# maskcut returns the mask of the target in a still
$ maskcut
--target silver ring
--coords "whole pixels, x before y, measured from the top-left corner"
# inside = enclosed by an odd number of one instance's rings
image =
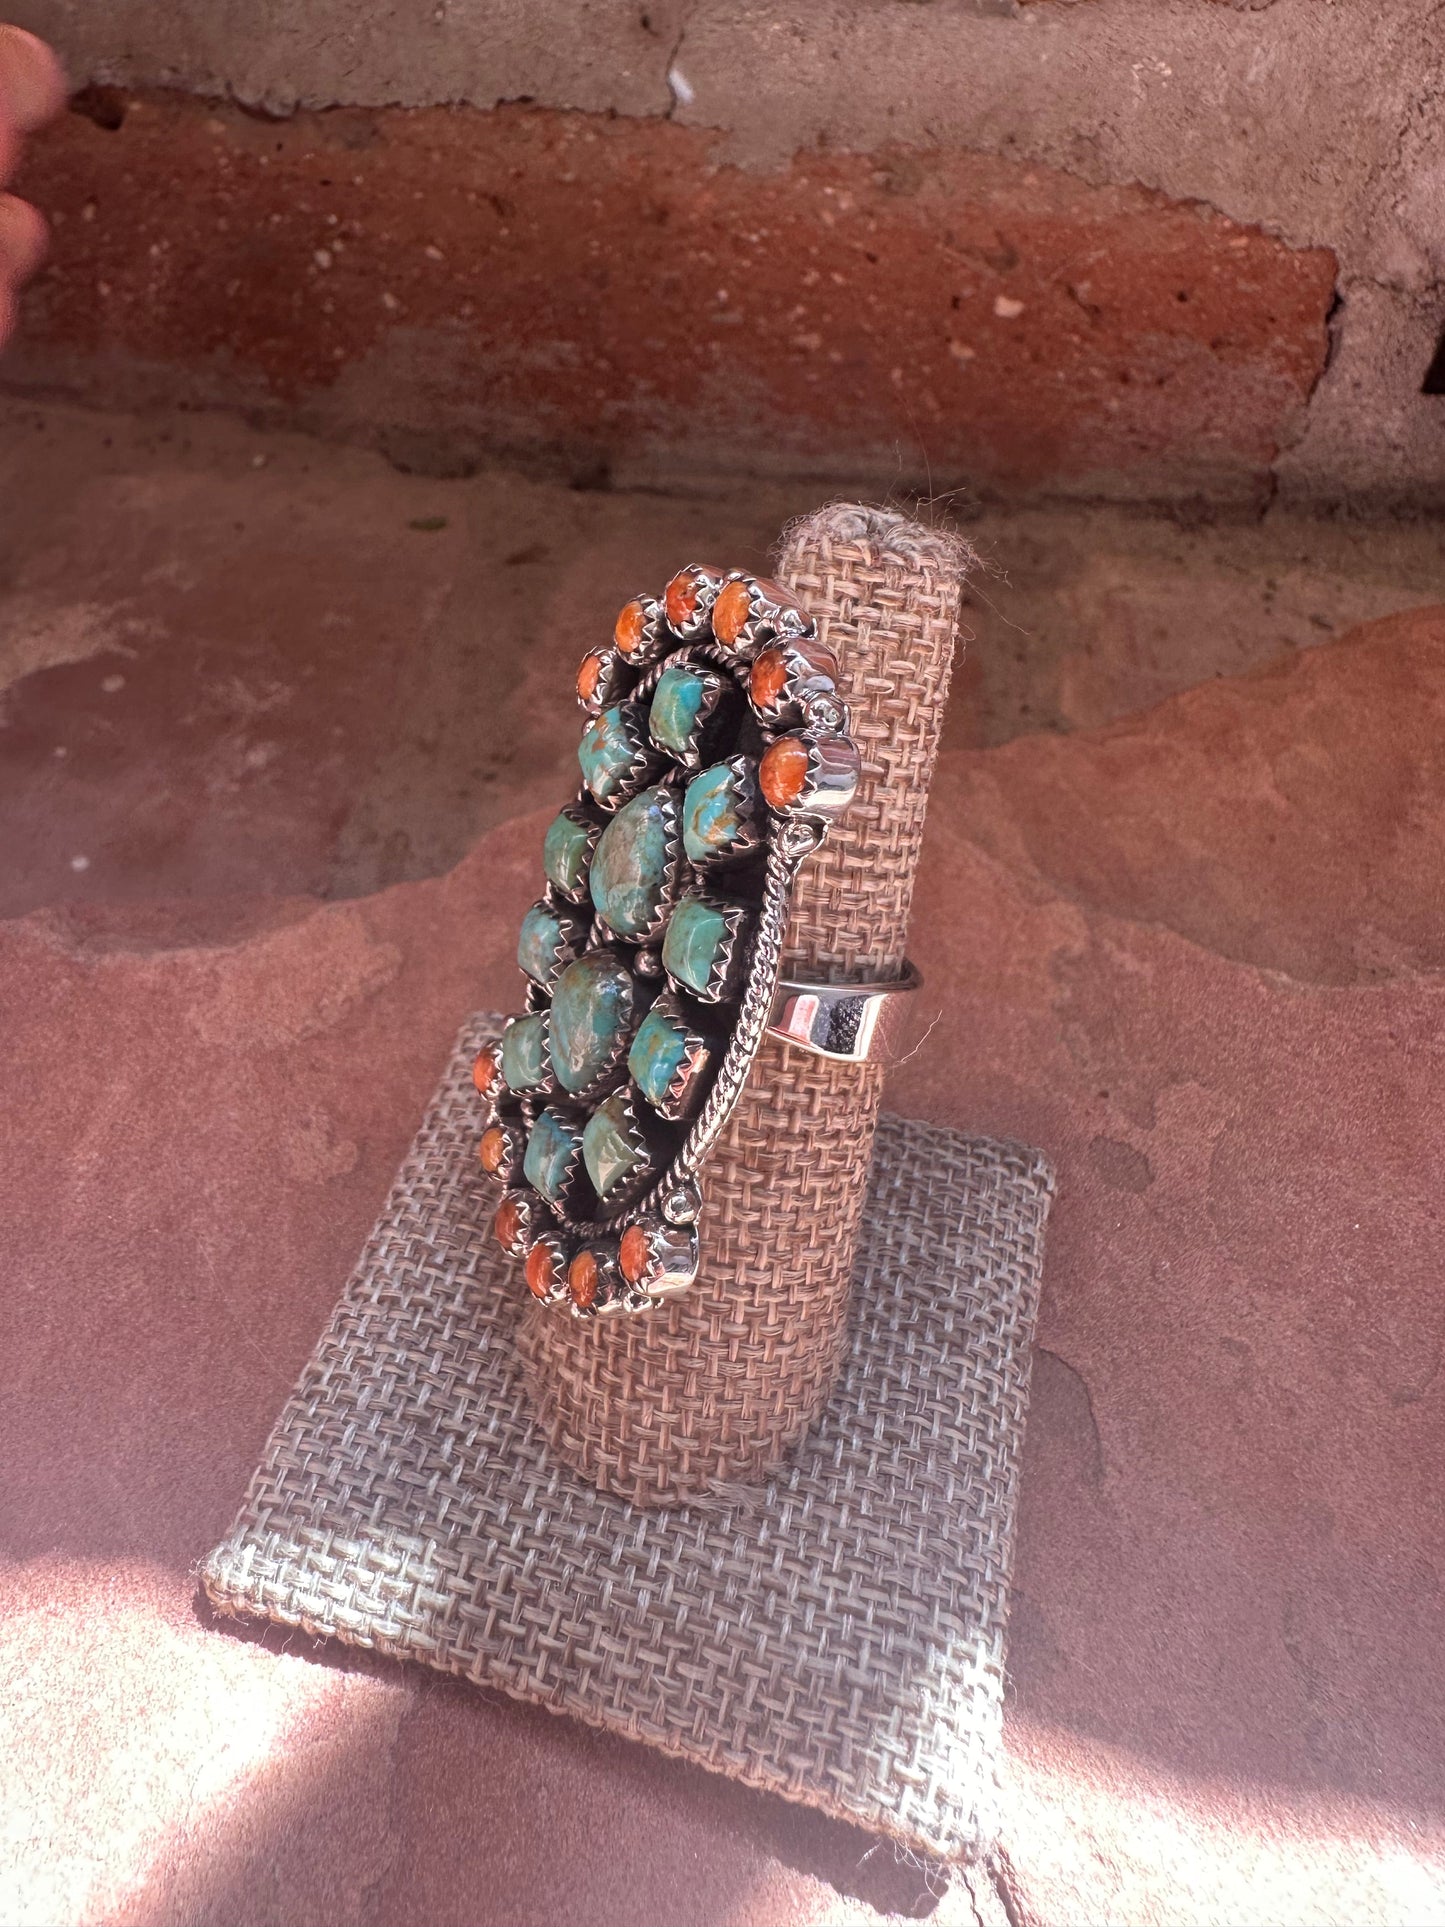
[[[894,980],[857,983],[825,983],[784,979],[778,983],[767,1033],[807,1052],[837,1061],[857,1063],[888,1059],[894,1052],[908,998],[922,986],[921,972],[905,960],[902,976]]]
[[[583,787],[550,824],[542,846],[546,890],[524,915],[516,954],[527,983],[526,1007],[478,1057],[472,1075],[488,1111],[478,1150],[481,1168],[505,1188],[492,1225],[503,1249],[524,1261],[526,1284],[538,1300],[584,1318],[645,1310],[692,1286],[701,1264],[701,1170],[732,1116],[768,1027],[802,1048],[855,1063],[877,1054],[916,972],[884,985],[778,984],[797,874],[851,802],[862,770],[834,658],[800,604],[775,582],[696,563],[677,573],[662,598],[636,597],[618,616],[611,642],[589,650],[578,673],[577,695],[589,720],[578,753]]]

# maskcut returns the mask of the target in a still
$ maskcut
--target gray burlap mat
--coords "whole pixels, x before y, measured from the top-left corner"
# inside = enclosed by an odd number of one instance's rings
[[[1051,1177],[1038,1154],[885,1115],[880,1126],[858,1260],[857,1318],[844,1378],[788,1476],[683,1508],[650,1512],[607,1498],[546,1456],[523,1394],[510,1343],[518,1283],[487,1232],[494,1194],[475,1163],[478,1112],[469,1065],[498,1020],[481,1015],[470,1022],[351,1281],[274,1430],[236,1525],[202,1570],[206,1593],[222,1613],[263,1618],[425,1663],[611,1730],[947,1858],[972,1858],[991,1844],[1018,1465]]]

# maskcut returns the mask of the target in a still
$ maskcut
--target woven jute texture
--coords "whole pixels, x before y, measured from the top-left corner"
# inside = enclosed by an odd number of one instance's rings
[[[814,1423],[841,1369],[857,1230],[885,1067],[832,1063],[768,1038],[728,1127],[703,1172],[703,1268],[697,1287],[651,1317],[580,1325],[534,1306],[522,1319],[518,1340],[526,1381],[553,1451],[608,1491],[641,1504],[666,1504],[771,1475]],[[958,539],[885,510],[840,504],[799,521],[783,544],[778,576],[798,595],[839,660],[863,767],[856,800],[799,877],[783,972],[840,981],[888,979],[899,975],[927,798],[951,671],[961,585],[969,552]]]
[[[842,1374],[808,1443],[770,1483],[673,1510],[641,1509],[606,1495],[551,1454],[520,1380],[513,1338],[519,1283],[486,1229],[494,1201],[477,1169],[470,1062],[499,1020],[481,1016],[471,1021],[340,1304],[275,1428],[236,1525],[202,1570],[206,1592],[220,1613],[258,1617],[429,1664],[893,1836],[920,1852],[964,1860],[985,1851],[992,1837],[1010,1559],[1020,1447],[1051,1178],[1038,1154],[889,1116],[882,1118],[858,1246],[856,1299]]]

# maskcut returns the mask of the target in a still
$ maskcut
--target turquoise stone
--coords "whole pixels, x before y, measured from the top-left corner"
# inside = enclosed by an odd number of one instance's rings
[[[703,996],[707,996],[713,968],[724,953],[729,931],[728,918],[704,898],[692,896],[683,899],[670,917],[664,938],[662,955],[665,968],[674,979]]]
[[[669,1086],[683,1064],[687,1051],[687,1033],[681,1024],[667,1012],[654,1007],[643,1020],[633,1041],[628,1058],[629,1072],[644,1097],[655,1107],[664,1104]]]
[[[700,864],[729,850],[745,836],[743,812],[745,793],[737,771],[725,763],[700,772],[687,786],[682,813],[684,847],[690,860]]]
[[[605,951],[593,951],[564,969],[555,987],[548,1023],[548,1041],[554,1074],[563,1088],[574,1095],[586,1090],[606,1067],[631,1021],[636,995],[630,971],[618,958]]]
[[[581,1134],[576,1126],[549,1109],[539,1115],[530,1133],[524,1160],[524,1174],[533,1187],[554,1204],[559,1202],[575,1165],[575,1160],[581,1141]]]
[[[557,913],[544,904],[537,904],[527,911],[522,921],[517,950],[517,961],[522,971],[540,985],[548,984],[555,968],[556,952],[562,938],[562,925]]]
[[[635,1125],[628,1120],[626,1094],[619,1091],[603,1102],[589,1118],[583,1134],[583,1155],[587,1170],[599,1197],[604,1197],[611,1188],[646,1161],[646,1145]]]
[[[583,889],[587,876],[590,833],[586,827],[564,812],[556,817],[545,834],[543,849],[543,868],[548,879],[566,894],[575,896]]]
[[[680,757],[687,755],[692,748],[699,721],[709,690],[716,680],[697,668],[684,664],[676,664],[666,669],[658,681],[651,704],[649,726],[654,741],[661,747]]]
[[[616,794],[633,767],[635,756],[635,738],[623,705],[618,704],[605,709],[588,726],[579,745],[578,756],[584,782],[591,793],[599,802],[606,802]]]
[[[516,1020],[507,1028],[502,1042],[501,1061],[503,1079],[509,1089],[520,1092],[535,1089],[545,1081],[545,1018],[541,1015],[529,1015]]]
[[[676,802],[670,790],[652,787],[622,806],[601,835],[590,873],[591,899],[612,930],[622,937],[640,938],[657,919],[677,853]]]

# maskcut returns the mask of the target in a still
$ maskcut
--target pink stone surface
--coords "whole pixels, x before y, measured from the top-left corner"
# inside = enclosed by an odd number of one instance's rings
[[[1439,1498],[1445,1419],[1440,1214],[1445,1185],[1445,982],[1440,973],[1445,613],[1437,609],[1380,622],[1275,672],[1195,690],[1107,730],[945,759],[914,921],[917,960],[946,997],[928,1047],[895,1075],[893,1104],[1048,1147],[1059,1170],[1023,1502],[1012,1647],[1010,1856],[1020,1914],[1030,1919],[1377,1921],[1441,1917],[1444,1536]]]
[[[1378,1922],[1445,1919],[1440,1469],[1445,1438],[1439,1236],[1445,999],[1439,964],[1445,609],[1392,618],[1269,673],[1190,691],[1120,725],[944,756],[911,943],[940,1007],[929,1045],[893,1075],[893,1107],[1046,1147],[1060,1170],[1023,1493],[1007,1739],[1004,1887],[1018,1922]],[[193,1566],[227,1526],[271,1422],[346,1277],[464,1011],[515,997],[510,931],[533,891],[544,811],[494,830],[449,874],[343,903],[98,904],[0,923],[7,1038],[0,1218],[10,1284],[0,1312],[0,1528],[5,1546],[2,1915],[6,1920],[147,1923],[842,1922],[928,1907],[921,1876],[863,1860],[868,1841],[637,1750],[418,1673],[212,1629],[196,1611]],[[957,1885],[932,1918],[973,1920]]]

